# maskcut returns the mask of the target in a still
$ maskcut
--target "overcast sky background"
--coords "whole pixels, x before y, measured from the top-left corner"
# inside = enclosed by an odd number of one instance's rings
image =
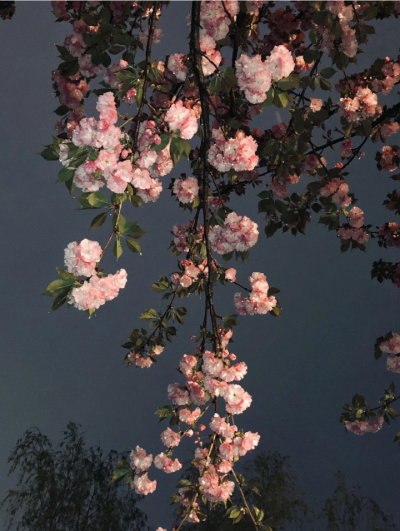
[[[168,252],[171,225],[188,220],[167,191],[168,177],[164,178],[164,191],[159,201],[139,209],[125,208],[124,217],[137,220],[148,233],[141,240],[143,256],[124,253],[117,265],[113,256],[104,258],[106,271],[112,273],[123,266],[128,272],[128,284],[117,299],[103,306],[90,321],[85,313],[66,308],[49,315],[51,299],[39,295],[56,276],[55,266],[63,267],[63,250],[69,242],[89,237],[104,244],[109,232],[109,225],[89,234],[87,230],[96,212],[76,212],[77,202],[70,197],[64,185],[54,183],[61,165],[44,161],[37,153],[50,141],[56,117],[52,112],[58,105],[51,88],[51,71],[59,64],[54,43],[61,44],[71,26],[54,22],[49,2],[18,2],[15,18],[0,23],[1,68],[0,105],[1,288],[0,427],[0,497],[11,484],[6,477],[8,455],[20,434],[35,424],[54,441],[69,421],[79,422],[87,431],[88,444],[99,444],[105,449],[127,450],[138,444],[154,454],[163,450],[159,436],[163,425],[158,425],[154,410],[167,403],[166,390],[168,383],[182,380],[175,370],[181,356],[194,350],[190,336],[197,333],[203,302],[193,297],[183,303],[190,311],[180,335],[150,370],[129,369],[122,363],[125,351],[120,347],[134,327],[142,326],[139,316],[146,307],[163,308],[165,302],[149,288],[151,283],[174,270],[176,262]],[[398,526],[400,522],[399,489],[400,449],[391,442],[399,426],[385,427],[379,434],[357,437],[347,433],[338,421],[342,404],[358,391],[375,403],[386,385],[399,378],[386,372],[385,359],[375,363],[372,350],[376,338],[390,330],[399,332],[398,289],[388,282],[381,285],[369,279],[373,259],[398,260],[395,252],[382,250],[372,241],[366,251],[341,254],[338,240],[314,219],[305,236],[280,235],[268,240],[263,235],[264,222],[258,212],[254,192],[234,203],[238,214],[247,215],[260,225],[260,237],[249,262],[237,264],[239,282],[244,283],[252,271],[264,271],[270,284],[279,287],[283,314],[279,320],[269,316],[243,317],[234,332],[233,352],[250,367],[242,386],[253,396],[253,406],[237,419],[241,428],[260,432],[262,449],[275,449],[289,455],[300,482],[310,495],[320,498],[333,492],[335,471],[344,471],[349,484],[361,484],[362,491],[393,511]],[[376,148],[369,145],[366,158],[354,162],[348,181],[366,215],[367,223],[378,224],[394,219],[380,206],[387,192],[395,188],[387,173],[378,173],[374,160]],[[155,46],[155,54],[183,53],[187,48],[187,30],[183,22],[190,2],[172,3],[164,14],[162,45]],[[159,489],[142,504],[154,527],[171,525],[169,499],[179,475],[166,475],[152,467],[149,477],[158,479]],[[370,62],[377,56],[395,55],[399,31],[399,19],[379,24],[379,36],[372,38],[365,60]],[[217,290],[216,301],[220,315],[233,313],[234,286]],[[189,458],[192,442],[186,441],[179,458]],[[172,177],[184,169],[178,166]]]

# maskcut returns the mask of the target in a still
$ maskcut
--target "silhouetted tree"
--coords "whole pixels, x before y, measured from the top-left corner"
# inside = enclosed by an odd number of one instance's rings
[[[123,456],[112,450],[105,457],[100,447],[86,447],[84,437],[75,423],[69,423],[61,441],[54,447],[50,440],[36,428],[28,429],[17,442],[8,460],[11,465],[9,474],[17,473],[19,477],[16,488],[8,491],[0,506],[7,514],[5,526],[6,530],[27,531],[137,531],[145,529],[146,516],[137,506],[138,496],[129,488],[112,484],[110,480],[117,461]]]
[[[319,531],[390,531],[395,529],[391,515],[380,507],[376,501],[362,494],[360,487],[348,488],[343,472],[336,473],[336,486],[332,496],[323,501],[308,503],[304,492],[300,487],[289,461],[289,457],[275,452],[262,452],[244,467],[245,476],[252,479],[245,480],[243,476],[238,474],[247,502],[264,513],[263,528],[268,531],[296,531],[300,530]],[[251,527],[251,520],[241,505],[241,496],[237,495],[230,506],[226,510],[223,506],[210,507],[205,521],[194,524],[188,524],[185,529],[193,531],[248,531]]]

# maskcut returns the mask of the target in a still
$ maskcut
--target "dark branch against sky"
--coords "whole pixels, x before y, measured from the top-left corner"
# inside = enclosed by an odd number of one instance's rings
[[[85,313],[64,309],[49,315],[49,299],[39,295],[54,276],[54,265],[62,266],[64,246],[87,237],[106,241],[106,229],[87,234],[93,213],[72,211],[78,207],[62,184],[54,184],[60,165],[46,162],[36,154],[48,143],[57,117],[51,112],[57,105],[51,86],[51,72],[58,64],[54,43],[61,44],[70,25],[55,23],[49,2],[19,2],[14,20],[2,22],[0,29],[1,65],[0,103],[1,291],[0,423],[0,495],[8,488],[6,459],[17,438],[34,424],[54,440],[70,420],[87,427],[87,443],[124,451],[139,444],[155,455],[161,446],[155,409],[167,402],[166,386],[178,379],[175,367],[183,354],[195,351],[190,336],[197,333],[198,299],[188,299],[189,315],[177,338],[149,371],[123,365],[124,350],[120,348],[130,329],[141,324],[138,317],[146,307],[162,308],[161,298],[150,290],[150,284],[174,269],[175,261],[168,253],[172,225],[188,219],[177,208],[164,180],[164,191],[158,202],[130,212],[129,219],[137,219],[147,233],[141,241],[143,255],[123,255],[117,268],[113,257],[105,258],[105,267],[111,272],[122,266],[128,271],[128,285],[116,300],[102,307],[89,322]],[[274,448],[290,456],[302,485],[318,499],[333,490],[335,471],[344,470],[349,484],[360,483],[364,492],[392,510],[400,522],[397,485],[400,456],[398,447],[390,443],[399,427],[383,429],[379,434],[360,437],[347,435],[338,421],[342,405],[357,391],[375,400],[395,376],[386,372],[384,361],[374,362],[373,347],[376,338],[391,330],[399,332],[398,289],[388,282],[381,285],[369,279],[372,262],[380,257],[397,260],[395,253],[381,250],[371,241],[366,251],[341,254],[336,236],[314,221],[304,236],[278,235],[268,241],[262,233],[263,223],[254,194],[236,201],[235,210],[260,224],[260,243],[251,250],[250,262],[238,265],[238,281],[244,283],[252,271],[264,271],[270,284],[281,288],[282,317],[258,316],[241,318],[241,326],[235,330],[232,348],[250,366],[245,387],[253,397],[253,406],[242,416],[243,429],[260,430],[262,448]],[[360,199],[358,205],[364,210],[367,223],[383,223],[387,216],[381,204],[392,185],[387,173],[379,173],[373,160],[375,148],[367,144],[365,158],[354,162],[348,183]],[[155,54],[185,52],[188,46],[185,18],[190,2],[172,2],[163,18],[163,39]],[[153,525],[167,527],[170,513],[168,494],[178,475],[157,474],[158,490],[142,504]],[[394,56],[398,39],[398,20],[379,24],[368,48],[373,56]],[[214,293],[221,316],[233,313],[234,286]],[[178,167],[172,177],[184,170]]]

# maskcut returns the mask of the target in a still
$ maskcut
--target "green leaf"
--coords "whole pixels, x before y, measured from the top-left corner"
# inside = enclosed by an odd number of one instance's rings
[[[347,240],[341,240],[341,242],[340,249],[342,253],[347,251],[350,247],[351,243],[351,240],[349,239]]]
[[[118,260],[123,253],[123,248],[121,243],[120,238],[117,238],[114,244],[113,249],[113,254],[116,256],[117,260]]]
[[[66,280],[75,281],[79,281],[79,278],[71,273],[67,271],[57,268],[56,269],[58,274],[61,279]]]
[[[155,144],[152,145],[151,149],[157,152],[159,152],[166,148],[170,140],[170,136],[166,134],[162,134],[160,138],[161,138],[161,143],[157,145]]]
[[[363,11],[360,18],[364,21],[368,21],[374,19],[376,16],[378,12],[379,7],[377,6],[369,6]]]
[[[299,85],[300,78],[299,74],[295,73],[293,73],[288,76],[289,77],[283,78],[277,83],[279,88],[283,90],[287,90],[295,88]]]
[[[64,168],[60,170],[58,174],[57,182],[65,182],[70,180],[73,179],[73,178],[75,174],[75,170],[71,170],[66,168]]]
[[[191,486],[194,484],[189,480],[185,479],[181,479],[177,485],[178,488],[186,487]]]
[[[312,44],[317,44],[318,40],[319,40],[320,36],[319,32],[317,28],[312,28],[309,32],[309,38]]]
[[[67,288],[71,287],[75,282],[75,277],[74,277],[70,279],[65,279],[61,278],[54,281],[49,284],[46,289],[43,293],[43,295],[50,296],[58,296],[61,292]]]
[[[215,76],[211,81],[209,87],[209,88],[211,95],[213,95],[217,94],[220,90],[222,85],[222,81],[220,76]]]
[[[159,282],[152,284],[151,287],[155,292],[162,292],[166,291],[169,287],[169,282],[167,278],[168,277],[161,277],[159,281]]]
[[[91,26],[97,26],[98,24],[98,18],[88,13],[83,12],[80,16],[82,18],[86,25]]]
[[[221,81],[221,89],[227,94],[233,89],[237,86],[237,81],[234,69],[231,67],[227,67],[222,73],[220,77]]]
[[[275,88],[271,87],[270,88],[266,93],[266,98],[262,104],[261,106],[263,107],[267,106],[272,105],[274,98],[274,89]]]
[[[274,105],[279,108],[285,108],[292,99],[286,92],[278,92],[280,93],[275,92],[274,101]]]
[[[106,196],[100,192],[94,192],[90,193],[84,193],[75,198],[80,202],[82,209],[99,208],[103,207],[108,206],[108,200]]]
[[[105,223],[106,220],[108,215],[107,212],[97,215],[92,221],[89,230],[91,230],[97,228],[101,226]]]
[[[165,406],[163,406],[157,409],[156,414],[160,417],[160,421],[171,416],[174,412],[174,410],[171,406],[167,405]]]
[[[153,319],[157,317],[157,313],[156,310],[152,309],[147,309],[140,317],[141,320],[149,320]]]
[[[331,90],[331,83],[322,78],[320,80],[320,85],[322,90],[329,91]]]
[[[234,519],[238,517],[241,513],[241,511],[240,507],[233,507],[230,509],[232,509],[229,514],[229,518]]]
[[[69,110],[69,108],[67,106],[63,105],[60,106],[53,112],[59,116],[63,116],[67,114]]]
[[[229,121],[228,125],[232,128],[236,130],[240,129],[243,125],[243,122],[242,122],[238,120],[233,119]]]
[[[171,143],[170,148],[170,152],[172,160],[175,166],[179,160],[183,155],[188,158],[191,150],[190,143],[185,139],[173,137]]]
[[[129,474],[130,470],[114,470],[112,476],[111,481],[112,483],[116,483],[120,482],[123,478]]]
[[[142,254],[141,251],[141,247],[139,243],[133,240],[128,240],[127,238],[126,242],[128,249],[133,252],[136,253]]]
[[[311,112],[308,114],[308,118],[314,123],[321,122],[325,120],[329,117],[329,114],[327,110],[322,108],[318,111],[315,112]]]
[[[270,312],[272,316],[279,317],[281,315],[282,311],[281,305],[278,301],[276,305]]]
[[[314,13],[312,19],[315,24],[320,25],[324,25],[327,19],[328,13],[327,11],[317,11],[315,12]]]
[[[200,203],[200,197],[198,194],[194,199],[192,204],[192,208],[194,209],[198,207]]]
[[[323,78],[328,79],[330,79],[336,72],[336,70],[335,69],[331,67],[326,67],[328,68],[323,68],[320,72],[320,74]]]
[[[71,287],[71,285],[63,290],[56,296],[54,300],[50,311],[52,312],[60,308],[61,306],[67,302],[68,298],[68,294],[70,293]]]
[[[91,192],[87,198],[88,203],[95,208],[100,208],[106,206],[108,206],[108,200],[106,196],[103,193],[99,192]]]
[[[52,161],[59,160],[59,157],[57,153],[48,147],[38,154],[41,156],[46,160],[48,161]]]
[[[132,238],[137,239],[141,237],[145,234],[144,230],[140,228],[136,221],[127,221],[124,226],[123,229],[123,234],[128,237]]]
[[[131,204],[135,207],[140,207],[142,202],[142,200],[140,196],[136,195],[132,195],[130,198],[130,200]]]

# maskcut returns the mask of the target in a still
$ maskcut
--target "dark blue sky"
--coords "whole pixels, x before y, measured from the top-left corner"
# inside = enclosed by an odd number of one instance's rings
[[[187,220],[165,188],[159,202],[125,212],[126,219],[136,219],[147,232],[142,241],[143,256],[125,253],[116,265],[114,257],[105,257],[106,270],[111,273],[123,266],[128,272],[128,284],[117,299],[104,305],[90,321],[84,313],[65,308],[48,315],[51,299],[39,295],[55,276],[55,266],[63,267],[63,250],[69,242],[87,237],[105,242],[110,227],[90,233],[86,232],[94,213],[73,211],[77,206],[62,184],[55,184],[60,165],[46,162],[37,155],[53,132],[57,102],[52,93],[50,72],[58,65],[54,43],[61,44],[70,25],[54,23],[49,2],[18,2],[14,20],[1,22],[0,35],[2,81],[0,85],[1,228],[1,303],[0,412],[0,496],[8,487],[6,459],[17,438],[33,424],[55,440],[70,419],[84,425],[89,443],[124,450],[139,444],[154,454],[162,451],[155,409],[167,403],[166,386],[180,379],[175,370],[181,355],[194,351],[190,336],[197,333],[203,302],[195,298],[187,300],[189,314],[179,336],[150,370],[142,371],[124,366],[122,345],[132,328],[140,326],[139,314],[147,307],[162,308],[164,303],[149,285],[175,269],[175,261],[168,252],[172,224]],[[278,235],[266,241],[254,192],[235,202],[235,210],[260,224],[260,242],[251,251],[251,261],[237,265],[239,282],[245,283],[252,271],[264,271],[271,285],[279,287],[283,314],[279,320],[268,316],[244,317],[235,332],[232,351],[249,365],[249,373],[242,385],[253,395],[253,406],[237,419],[241,427],[261,433],[261,448],[273,448],[290,455],[301,484],[315,497],[327,496],[333,489],[335,471],[343,470],[350,484],[360,484],[364,492],[392,510],[399,523],[398,492],[399,448],[392,444],[396,426],[362,437],[347,435],[338,420],[342,406],[356,391],[364,394],[373,402],[396,376],[386,372],[384,360],[375,363],[372,350],[376,338],[390,330],[399,331],[398,290],[390,282],[382,285],[370,280],[371,262],[380,257],[398,260],[395,252],[381,250],[371,241],[365,254],[358,252],[341,255],[335,235],[313,221],[305,236]],[[349,184],[359,199],[367,221],[374,224],[392,220],[380,205],[393,185],[387,173],[378,173],[374,160],[375,147],[366,147],[367,157],[353,163]],[[183,22],[190,2],[174,3],[165,11],[163,44],[154,50],[160,54],[187,50],[187,30]],[[153,470],[150,475],[159,482],[159,489],[143,503],[153,526],[169,527],[169,497],[178,477]],[[380,23],[364,61],[395,53],[400,21]],[[233,314],[233,286],[217,290],[216,301],[219,314]],[[188,441],[180,456],[190,457]],[[172,177],[184,170],[179,166]],[[272,126],[270,116],[264,127]]]

